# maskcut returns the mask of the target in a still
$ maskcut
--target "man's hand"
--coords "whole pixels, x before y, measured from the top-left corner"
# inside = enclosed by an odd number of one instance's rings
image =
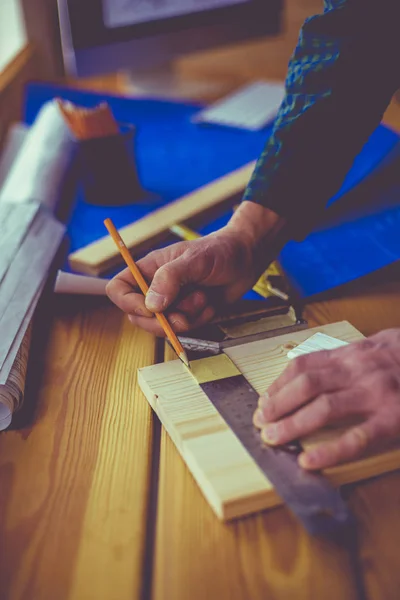
[[[293,360],[283,373],[270,387],[267,393],[260,398],[259,407],[254,416],[254,424],[261,429],[264,441],[272,445],[280,445],[306,436],[321,428],[350,418],[358,421],[335,441],[322,443],[302,453],[299,458],[300,465],[307,469],[320,469],[357,458],[368,449],[393,441],[400,436],[400,328],[384,331],[369,338],[331,351],[322,351],[303,355]]]
[[[160,336],[165,335],[153,313],[168,311],[168,318],[175,331],[182,332],[201,325],[212,319],[218,306],[224,303],[231,303],[240,298],[255,282],[263,270],[275,256],[283,242],[281,232],[284,226],[284,221],[274,213],[263,207],[250,202],[243,202],[227,226],[213,234],[190,242],[181,242],[152,252],[137,263],[143,275],[150,285],[146,299],[139,291],[133,278],[128,269],[121,272],[107,285],[107,292],[111,300],[128,315],[132,323]],[[282,239],[282,243],[277,243],[277,238]]]

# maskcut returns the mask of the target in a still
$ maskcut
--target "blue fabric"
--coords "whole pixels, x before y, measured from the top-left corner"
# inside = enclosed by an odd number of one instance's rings
[[[291,283],[301,296],[308,297],[347,283],[378,270],[400,259],[400,174],[398,183],[380,191],[374,198],[372,205],[360,207],[341,219],[341,223],[330,226],[326,226],[311,234],[301,243],[291,242],[287,244],[280,256],[281,263],[288,276]],[[400,148],[398,149],[398,161],[400,172]]]
[[[86,107],[94,106],[103,100],[109,103],[118,122],[134,124],[137,128],[136,143],[137,168],[142,185],[149,192],[142,201],[128,207],[98,207],[85,203],[83,196],[79,194],[74,212],[68,227],[72,251],[106,235],[103,223],[104,218],[111,217],[118,228],[142,217],[151,211],[241,166],[259,155],[270,132],[269,128],[256,133],[220,127],[199,126],[191,123],[190,119],[200,108],[199,106],[153,100],[132,99],[74,90],[45,84],[31,84],[26,88],[25,121],[31,125],[42,105],[57,96]]]
[[[151,211],[196,188],[241,166],[259,156],[271,131],[271,126],[257,133],[215,126],[202,126],[191,124],[190,119],[200,106],[153,100],[140,100],[76,90],[45,84],[31,84],[26,88],[25,109],[25,122],[31,125],[42,105],[57,96],[87,107],[94,106],[103,100],[109,103],[118,121],[137,125],[136,151],[138,171],[143,186],[148,192],[139,203],[126,207],[97,207],[86,203],[80,192],[68,228],[72,251],[105,235],[103,219],[110,216],[119,227],[142,217]],[[313,234],[303,243],[289,243],[282,254],[282,262],[294,284],[303,295],[313,294],[364,274],[389,262],[400,256],[400,248],[391,236],[398,224],[396,208],[391,206],[385,214],[354,218],[347,223]],[[354,163],[340,191],[331,202],[341,197],[373,172],[400,156],[399,135],[381,125],[373,134]],[[222,227],[229,218],[228,214],[200,229],[203,234]],[[346,253],[352,257],[352,261],[338,259],[332,268],[332,257],[339,256],[343,234],[346,240]],[[370,236],[377,226],[381,232],[379,242],[370,242]],[[363,252],[355,252],[360,246],[360,238],[365,246]],[[377,247],[380,243],[382,251],[377,256]],[[251,291],[249,297],[259,297]],[[390,245],[390,250],[386,250],[386,244]]]

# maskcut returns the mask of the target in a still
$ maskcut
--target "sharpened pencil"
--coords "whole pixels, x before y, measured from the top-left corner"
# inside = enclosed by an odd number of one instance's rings
[[[111,219],[108,218],[104,220],[104,224],[117,247],[142,293],[146,296],[149,288],[139,269],[124,242],[122,238]],[[155,315],[163,329],[167,337],[179,358],[186,366],[190,368],[190,364],[185,351],[184,350],[176,335],[167,319],[163,313],[155,313]]]

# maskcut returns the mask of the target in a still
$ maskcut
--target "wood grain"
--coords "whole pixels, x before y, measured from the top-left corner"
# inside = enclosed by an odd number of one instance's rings
[[[36,599],[131,599],[139,596],[142,584],[148,492],[152,446],[151,414],[148,405],[136,388],[136,368],[154,361],[154,341],[151,336],[133,328],[118,310],[103,302],[84,302],[69,300],[58,304],[57,317],[53,325],[47,351],[43,356],[37,355],[31,367],[39,373],[45,371],[38,392],[38,401],[33,426],[0,435],[0,477],[1,487],[0,528],[1,535],[0,596],[9,600]]]
[[[359,560],[363,573],[368,600],[397,600],[400,587],[400,562],[397,549],[400,532],[400,470],[369,481],[359,483],[351,492],[351,505],[358,522],[359,538]],[[349,318],[365,335],[372,335],[383,329],[400,326],[400,287],[399,266],[395,265],[372,279],[364,287],[354,286],[339,297],[319,301],[308,305],[306,315],[311,324],[318,324],[331,320]]]
[[[400,582],[400,567],[398,554],[396,550],[400,534],[400,474],[398,471],[370,481],[360,483],[352,493],[351,504],[358,521],[360,562],[362,566],[369,600],[397,600],[399,596]]]
[[[186,467],[169,436],[164,429],[161,447],[157,527],[152,600],[199,600],[219,598],[228,598],[234,600],[274,600],[318,600],[322,598],[329,600],[355,600],[359,598],[347,550],[309,537],[288,511],[282,507],[229,523],[221,523],[215,516]],[[172,352],[167,348],[167,358],[173,358]]]
[[[204,495],[219,518],[227,520],[281,504],[281,500],[268,480],[259,469],[221,417],[196,381],[197,371],[192,374],[178,360],[141,369],[138,380],[140,387],[173,440]],[[232,361],[257,392],[262,393],[274,381],[289,363],[287,356],[288,349],[304,341],[318,331],[347,342],[355,341],[363,337],[345,321],[316,329],[300,331],[229,348],[225,351]],[[388,471],[400,468],[400,449],[394,449],[325,471],[326,476],[336,485],[352,482]],[[193,363],[215,362],[221,360],[218,356]],[[210,367],[205,376],[201,375],[201,380],[209,380]],[[328,433],[320,432],[320,438],[326,438]],[[329,437],[335,434],[330,429]]]
[[[174,201],[131,224],[120,229],[120,233],[128,249],[135,252],[156,240],[160,240],[160,236],[167,235],[171,226],[178,222],[183,222],[218,206],[241,193],[247,185],[256,163],[252,162]],[[69,264],[75,271],[95,275],[100,275],[113,266],[120,264],[121,257],[112,240],[107,236],[69,255]]]
[[[111,568],[96,571],[95,593],[104,582],[104,598],[113,584],[130,589],[130,598],[139,598],[145,527],[143,516],[151,439],[145,437],[149,431],[147,402],[139,395],[135,409],[128,400],[126,410],[135,410],[136,477],[129,505],[121,507],[114,495],[106,525],[111,539],[94,545],[81,536],[93,534],[87,525],[96,513],[92,500],[87,509],[100,444],[107,380],[119,357],[118,335],[141,342],[142,348],[131,350],[132,358],[125,357],[126,370],[150,363],[155,342],[148,336],[139,336],[124,325],[115,311],[68,299],[61,310],[59,303],[47,310],[55,315],[48,351],[35,355],[31,370],[44,375],[34,399],[38,406],[33,426],[0,435],[0,597],[9,600],[86,599],[79,586],[90,594],[94,557],[110,557]],[[161,448],[159,492],[153,580],[153,599],[196,600],[220,598],[274,600],[358,600],[348,552],[312,541],[282,507],[227,525],[221,524],[210,509],[168,435],[164,431]],[[400,533],[400,472],[358,484],[349,496],[359,523],[360,549],[368,600],[398,600],[400,565],[398,546]],[[186,57],[179,62],[180,75],[226,83],[226,93],[249,81],[260,78],[282,80],[303,19],[322,10],[322,0],[287,0],[284,30],[276,37]],[[348,319],[367,336],[385,327],[400,326],[400,293],[399,274],[388,274],[388,283],[374,282],[353,292],[341,291],[341,297],[333,300],[331,295],[308,306],[307,317],[313,325]],[[39,76],[36,57],[28,51],[26,68],[4,95],[0,93],[0,139],[7,123],[20,117],[22,81]],[[126,91],[119,74],[95,79],[74,81],[74,85],[110,93]],[[125,569],[115,570],[119,558],[116,539],[110,531],[115,522],[118,534],[123,521],[128,531],[138,532],[122,553]],[[393,101],[383,120],[400,131],[400,105]],[[108,471],[104,483],[111,488],[112,474]],[[121,459],[124,474],[132,455],[127,461]],[[89,566],[86,582],[84,576],[86,560]],[[131,386],[130,400],[137,388]],[[133,385],[133,373],[128,376]]]

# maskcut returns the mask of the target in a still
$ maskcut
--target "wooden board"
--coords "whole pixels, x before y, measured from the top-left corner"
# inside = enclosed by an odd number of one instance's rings
[[[139,385],[177,447],[205,496],[219,518],[227,520],[278,505],[282,503],[272,486],[222,419],[204,393],[179,360],[144,368],[139,371]],[[362,334],[345,321],[230,348],[226,352],[255,389],[261,393],[275,380],[288,363],[287,352],[294,345],[302,342],[318,331],[349,342],[363,338]],[[326,474],[335,486],[367,478],[400,467],[400,448],[392,450],[344,465],[326,470]]]
[[[3,432],[0,436],[0,529],[2,542],[0,546],[0,598],[11,600],[33,599],[86,600],[130,600],[141,597],[146,559],[147,537],[147,516],[153,452],[153,430],[151,410],[136,384],[137,367],[153,364],[155,357],[155,338],[132,326],[122,313],[101,300],[56,297],[50,308],[56,312],[47,349],[43,351],[42,330],[39,326],[30,359],[30,376],[24,414],[35,411],[27,427],[18,431]]]
[[[352,567],[347,549],[309,535],[291,513],[282,507],[226,523],[220,522],[212,512],[176,451],[164,429],[161,445],[160,473],[158,503],[157,530],[152,600],[215,600],[361,600],[353,580]]]
[[[132,251],[139,249],[143,249],[145,244],[150,244],[161,239],[169,233],[169,229],[172,225],[189,220],[225,202],[241,193],[247,185],[255,166],[255,162],[252,162],[170,203],[164,207],[127,226],[123,227],[120,231],[128,248]],[[95,275],[100,275],[110,268],[119,264],[121,260],[120,255],[109,235],[99,240],[70,254],[69,263],[72,269],[79,272]]]

